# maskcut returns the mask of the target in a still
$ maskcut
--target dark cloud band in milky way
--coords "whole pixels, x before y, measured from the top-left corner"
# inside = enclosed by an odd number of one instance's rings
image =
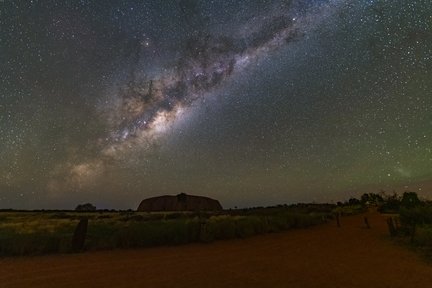
[[[145,149],[159,135],[163,132],[198,99],[202,99],[214,89],[221,86],[231,75],[239,73],[252,63],[264,57],[275,50],[300,40],[306,35],[308,30],[319,22],[320,17],[329,13],[334,7],[326,6],[319,11],[300,12],[292,8],[256,18],[253,23],[248,23],[248,29],[239,36],[226,35],[200,31],[194,31],[179,49],[181,55],[175,65],[169,69],[163,69],[164,73],[150,79],[146,76],[136,77],[127,84],[118,89],[115,99],[116,105],[108,106],[108,116],[106,121],[110,122],[111,132],[99,142],[100,150],[100,156],[82,163],[68,163],[66,171],[67,186],[74,186],[75,182],[84,186],[89,180],[102,175],[107,162],[122,157],[124,153],[133,149]],[[53,185],[53,189],[58,189],[57,185]]]
[[[137,135],[137,130],[151,130],[154,122],[161,113],[171,113],[181,107],[187,106],[213,88],[219,85],[246,61],[260,49],[268,48],[279,45],[283,42],[288,43],[299,38],[301,34],[296,26],[295,21],[287,17],[281,16],[269,20],[262,28],[245,39],[235,39],[228,36],[218,36],[198,34],[188,40],[184,49],[184,56],[171,74],[163,75],[159,78],[146,81],[133,83],[124,90],[121,96],[123,101],[122,114],[124,120],[119,129],[112,137],[114,141],[124,141]]]

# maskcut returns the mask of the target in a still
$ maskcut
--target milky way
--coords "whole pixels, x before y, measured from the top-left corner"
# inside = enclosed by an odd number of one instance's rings
[[[300,8],[288,2],[283,11],[264,13],[248,21],[247,28],[237,27],[238,31],[246,31],[236,37],[204,31],[194,31],[190,37],[186,38],[179,49],[180,54],[172,68],[164,68],[162,73],[151,79],[145,74],[145,69],[138,64],[142,51],[150,45],[148,38],[138,43],[135,62],[130,65],[133,71],[125,84],[121,83],[109,88],[115,91],[114,99],[104,105],[105,113],[103,121],[110,123],[110,134],[97,141],[101,153],[95,157],[80,163],[65,166],[68,171],[61,171],[59,182],[56,174],[48,186],[50,190],[66,189],[60,182],[66,183],[66,187],[76,187],[81,188],[89,185],[98,177],[103,176],[103,172],[112,162],[131,158],[136,151],[145,151],[152,147],[153,142],[180,118],[185,111],[198,100],[205,99],[211,91],[220,86],[233,74],[240,74],[252,64],[261,58],[266,57],[274,51],[304,38],[307,31],[315,29],[322,19],[337,8],[335,4]]]
[[[217,198],[226,208],[314,201],[337,201],[379,190],[414,190],[424,197],[432,197],[432,56],[432,7],[429,0],[404,1],[400,0],[238,0],[214,1],[192,0],[142,1],[0,1],[0,176],[0,208],[73,208],[79,203],[90,202],[101,208],[134,208],[143,198],[166,194],[191,193]]]
[[[186,40],[182,51],[182,55],[176,67],[155,79],[147,80],[136,80],[121,91],[120,119],[119,130],[114,132],[110,138],[110,142],[119,143],[126,142],[132,138],[141,137],[148,137],[156,132],[169,122],[176,119],[176,115],[185,107],[189,106],[198,99],[204,97],[207,92],[223,83],[232,73],[238,73],[257,57],[264,56],[272,50],[300,39],[303,35],[302,27],[298,23],[302,22],[290,15],[273,16],[269,15],[255,24],[257,28],[244,38],[238,39],[223,35],[214,36],[210,34],[197,32],[194,36]]]

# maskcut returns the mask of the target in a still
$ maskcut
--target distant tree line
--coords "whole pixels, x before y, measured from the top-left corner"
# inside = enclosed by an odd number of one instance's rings
[[[427,201],[421,201],[418,196],[416,192],[412,192],[406,191],[401,196],[394,192],[388,196],[383,190],[379,193],[365,193],[360,196],[360,199],[354,198],[350,198],[346,203],[342,203],[338,202],[338,205],[352,205],[373,206],[378,207],[378,211],[387,213],[392,212],[396,213],[402,208],[408,208],[408,209],[417,207],[427,203]]]

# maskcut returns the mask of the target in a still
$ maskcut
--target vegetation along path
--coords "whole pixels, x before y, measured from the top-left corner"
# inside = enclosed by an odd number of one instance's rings
[[[256,236],[251,238],[216,242],[211,244],[195,244],[172,247],[164,247],[136,250],[122,250],[21,258],[8,258],[0,259],[0,287],[303,287],[334,287],[432,287],[432,267],[425,262],[415,253],[391,242],[388,238],[385,217],[372,212],[368,217],[371,229],[364,228],[363,215],[341,218],[341,228],[337,228],[335,222],[306,229]]]

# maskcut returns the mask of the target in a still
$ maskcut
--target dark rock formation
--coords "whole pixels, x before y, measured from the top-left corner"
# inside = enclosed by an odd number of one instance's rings
[[[222,210],[222,207],[219,201],[206,197],[189,195],[182,193],[175,196],[171,196],[171,195],[155,197],[146,199],[141,202],[137,210],[140,211],[152,212],[153,211],[213,211]]]

